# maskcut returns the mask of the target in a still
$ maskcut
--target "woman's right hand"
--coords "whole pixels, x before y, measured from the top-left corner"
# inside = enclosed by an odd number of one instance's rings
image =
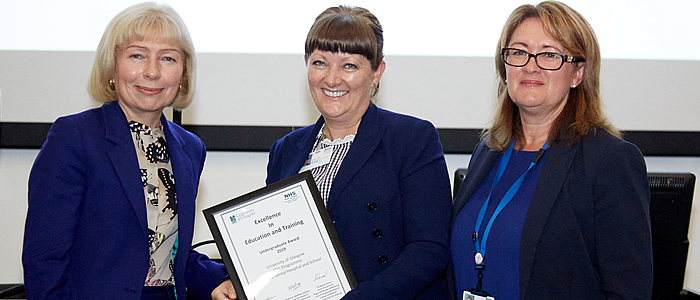
[[[218,287],[213,290],[211,295],[213,300],[231,300],[238,299],[234,288],[232,284],[231,280],[227,280],[223,282],[222,282]]]

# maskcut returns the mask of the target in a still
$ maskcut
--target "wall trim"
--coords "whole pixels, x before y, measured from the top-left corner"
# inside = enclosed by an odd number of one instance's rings
[[[199,136],[203,140],[209,151],[245,151],[264,152],[268,151],[273,142],[299,127],[289,126],[236,126],[202,125],[184,125],[183,127]],[[645,156],[700,156],[700,131],[624,131],[624,139],[636,144]],[[52,124],[49,123],[6,122],[0,122],[0,148],[23,149],[40,149]],[[438,129],[445,154],[471,154],[479,139],[480,129],[437,128]]]

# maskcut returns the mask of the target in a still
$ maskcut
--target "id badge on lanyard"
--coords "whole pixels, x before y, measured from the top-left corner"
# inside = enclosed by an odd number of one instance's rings
[[[299,173],[321,166],[328,164],[330,162],[334,147],[330,146],[325,148],[318,150],[309,154],[309,156],[306,162],[299,172]]]
[[[461,300],[495,300],[495,298],[491,296],[483,296],[475,294],[473,294],[468,291],[463,291],[463,299]]]

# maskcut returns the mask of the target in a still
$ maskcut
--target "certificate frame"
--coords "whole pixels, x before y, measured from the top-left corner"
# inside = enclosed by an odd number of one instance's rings
[[[289,297],[265,297],[263,289],[268,288],[284,295],[295,295],[299,289],[313,284],[305,281],[284,284],[285,273],[305,269],[302,273],[308,273],[316,268],[327,267],[325,273],[317,272],[314,276],[313,282],[323,282],[327,279],[317,280],[328,276],[329,283],[316,293],[341,293],[339,298],[358,285],[333,225],[310,171],[306,171],[203,210],[206,220],[239,299],[285,299]],[[276,228],[272,221],[284,220],[287,216],[301,216],[305,218]],[[259,267],[252,262],[250,251],[253,247],[261,256]],[[296,232],[304,232],[291,239],[285,238],[288,234],[295,231],[295,226],[302,228]],[[288,257],[279,256],[280,250],[286,251],[288,246],[294,249]],[[302,260],[307,252],[312,252],[313,260]],[[263,266],[270,271],[261,275],[255,280],[251,277],[263,272]],[[240,225],[242,230],[235,230],[238,222],[246,225]],[[288,281],[299,276],[286,276]],[[259,228],[263,233],[259,235],[255,233]],[[284,285],[287,290],[281,289],[278,285]],[[309,295],[314,291],[306,290]],[[295,267],[290,266],[298,261]]]

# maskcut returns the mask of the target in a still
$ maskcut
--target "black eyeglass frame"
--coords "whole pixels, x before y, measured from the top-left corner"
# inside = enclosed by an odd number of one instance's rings
[[[532,54],[524,50],[516,48],[501,48],[501,55],[503,59],[506,64],[515,67],[522,67],[526,66],[529,62],[530,58],[535,58],[536,65],[540,68],[544,70],[548,70],[553,71],[561,69],[561,68],[565,62],[574,63],[581,62],[585,62],[585,59],[581,57],[569,56],[564,54],[552,52],[543,52]],[[562,57],[561,63],[559,67],[555,68],[545,68],[539,65],[537,57],[544,54],[545,55],[557,55]],[[508,50],[514,50],[521,51],[527,54],[528,57],[524,64],[518,65],[508,63],[504,53]]]

